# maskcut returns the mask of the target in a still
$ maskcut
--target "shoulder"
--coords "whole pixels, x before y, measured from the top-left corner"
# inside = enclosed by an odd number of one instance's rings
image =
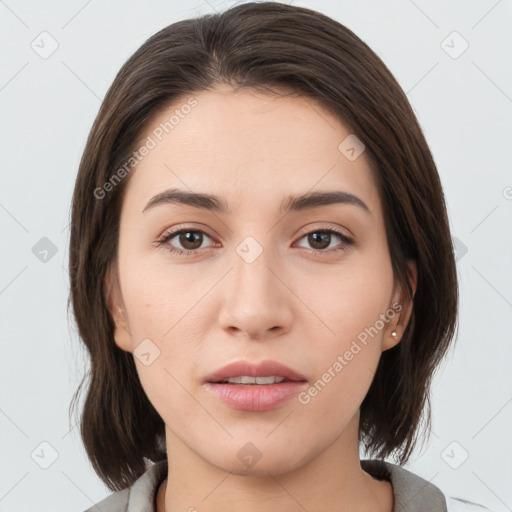
[[[111,494],[101,501],[84,511],[85,512],[137,512],[141,510],[149,512],[154,512],[154,500],[160,483],[165,479],[167,472],[167,461],[165,460],[152,465],[129,487]]]
[[[384,479],[388,480],[392,483],[395,504],[394,508],[394,512],[404,511],[415,512],[447,512],[447,506],[445,496],[437,486],[400,466],[378,459],[372,459],[370,460],[361,460],[361,465],[364,471],[378,479]]]
[[[395,502],[393,512],[492,512],[491,510],[480,504],[460,498],[445,495],[440,489],[429,481],[400,466],[379,459],[361,460],[361,465],[364,470],[376,478],[389,480],[392,484]]]
[[[123,490],[115,492],[86,510],[83,512],[126,512],[127,508],[130,490],[128,488]]]

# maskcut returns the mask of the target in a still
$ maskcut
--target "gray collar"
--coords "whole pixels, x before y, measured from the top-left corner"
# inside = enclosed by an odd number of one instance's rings
[[[377,459],[361,460],[361,468],[378,479],[385,479],[391,482],[393,488],[395,504],[392,512],[446,512],[447,508],[444,494],[432,483],[399,466]],[[155,504],[156,494],[161,483],[167,477],[167,461],[163,460],[153,465],[129,488],[115,494],[119,500],[119,505],[124,500],[127,508],[110,509],[105,510],[133,512],[156,512]]]
[[[378,479],[386,479],[392,483],[395,502],[393,512],[447,512],[447,506],[445,496],[437,486],[400,466],[377,459],[366,460],[361,460],[361,467],[367,472]]]

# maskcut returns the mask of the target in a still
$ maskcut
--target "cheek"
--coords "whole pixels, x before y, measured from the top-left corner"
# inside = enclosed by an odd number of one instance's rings
[[[313,418],[322,417],[323,430],[328,438],[334,440],[357,412],[368,391],[375,374],[381,355],[381,331],[372,329],[382,311],[379,301],[372,303],[367,300],[340,300],[337,308],[332,310],[331,316],[324,310],[325,320],[337,334],[316,338],[314,350],[308,349],[316,371],[315,378],[311,380],[307,389],[298,396],[300,406],[297,410],[301,413],[301,420],[306,424]]]
[[[299,403],[309,408],[317,408],[322,410],[333,419],[342,417],[351,417],[360,405],[366,394],[372,381],[382,352],[377,348],[372,348],[370,344],[366,345],[356,340],[350,342],[341,342],[337,344],[337,348],[324,352],[317,362],[319,370],[307,389],[298,396]]]
[[[314,273],[303,273],[294,279],[294,289],[304,305],[300,307],[300,322],[307,322],[309,333],[315,340],[315,346],[320,347],[325,355],[348,350],[352,340],[358,339],[363,342],[367,339],[374,340],[369,350],[380,350],[380,342],[385,322],[378,320],[388,311],[393,290],[393,280],[391,263],[384,252],[367,252],[363,254],[359,253],[343,264],[327,266]]]
[[[128,325],[132,339],[134,358],[142,385],[148,397],[159,412],[165,410],[165,405],[170,404],[179,411],[188,411],[190,407],[185,389],[189,389],[191,376],[197,373],[198,356],[201,352],[202,344],[207,337],[205,327],[213,321],[208,315],[207,307],[208,301],[203,299],[206,290],[214,286],[214,276],[210,278],[211,283],[195,279],[192,272],[185,272],[177,266],[173,267],[168,264],[126,258],[120,262],[119,270],[123,286],[122,291],[128,318]]]
[[[196,318],[206,292],[213,287],[218,277],[211,272],[205,279],[197,277],[197,272],[185,266],[171,264],[150,258],[130,259],[126,258],[125,262],[120,262],[119,272],[121,277],[123,298],[128,316],[128,324],[135,344],[138,340],[149,338],[158,343],[162,343],[167,339],[176,338],[178,333],[188,325]],[[179,336],[180,340],[193,340],[191,335],[185,337]]]
[[[305,406],[320,409],[333,420],[340,420],[342,415],[354,413],[362,402],[370,386],[382,353],[383,330],[395,315],[395,311],[390,308],[389,300],[391,296],[393,282],[390,262],[383,257],[378,261],[361,261],[361,265],[342,266],[329,269],[330,275],[316,280],[317,286],[311,287],[311,276],[305,276],[299,288],[307,300],[308,309],[304,309],[303,319],[308,318],[305,328],[305,336],[314,347],[307,348],[314,363],[317,379],[300,400]]]

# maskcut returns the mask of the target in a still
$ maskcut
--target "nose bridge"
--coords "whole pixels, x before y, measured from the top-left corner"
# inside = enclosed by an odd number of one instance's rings
[[[233,269],[228,280],[226,296],[220,318],[223,328],[227,329],[245,331],[250,337],[261,337],[271,329],[275,330],[287,329],[292,317],[286,295],[286,288],[276,276],[279,266],[273,250],[265,247],[254,236],[247,236],[236,248],[232,260]]]
[[[272,301],[277,299],[280,294],[279,285],[275,276],[268,268],[277,265],[273,254],[274,251],[268,246],[264,247],[254,236],[247,236],[235,249],[236,254],[233,259],[233,263],[234,267],[233,271],[234,289],[235,295],[245,303],[246,307],[254,308],[259,305],[263,308]],[[266,304],[261,303],[264,300]]]

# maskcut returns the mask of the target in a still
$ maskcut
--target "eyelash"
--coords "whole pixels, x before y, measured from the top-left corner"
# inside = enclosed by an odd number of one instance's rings
[[[327,228],[317,229],[302,234],[299,238],[299,240],[312,233],[328,233],[336,235],[340,238],[343,243],[342,246],[335,249],[313,250],[312,255],[322,255],[320,256],[336,254],[346,250],[355,243],[353,239],[347,236],[340,231],[332,227]],[[198,253],[199,249],[191,250],[183,250],[167,245],[170,240],[179,234],[188,232],[205,234],[204,235],[211,239],[209,235],[203,231],[198,229],[186,229],[181,228],[181,229],[168,233],[166,233],[156,241],[159,247],[165,247],[169,252],[184,256],[196,254]]]

